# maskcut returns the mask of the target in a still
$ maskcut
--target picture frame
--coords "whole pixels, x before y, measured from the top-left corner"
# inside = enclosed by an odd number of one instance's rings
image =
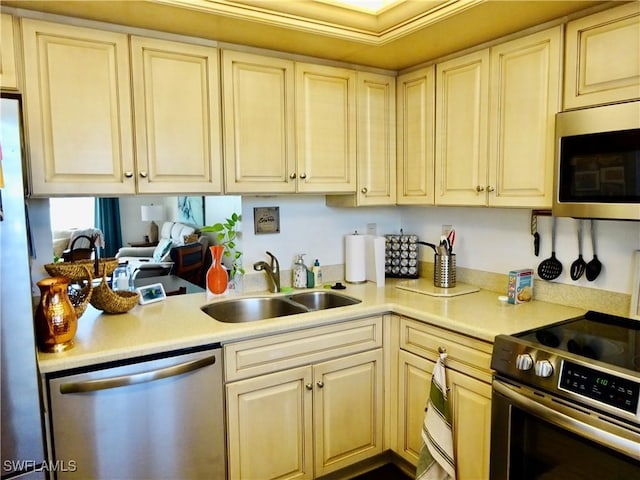
[[[166,294],[163,285],[159,283],[152,284],[143,286],[136,288],[136,292],[139,293],[139,298],[138,302],[140,305],[144,305],[157,302],[162,301],[166,299]]]
[[[204,226],[204,196],[177,196],[177,222],[199,226]]]
[[[632,263],[633,273],[632,294],[631,298],[630,311],[630,317],[640,320],[640,250],[635,250]]]
[[[279,207],[254,207],[254,234],[267,234],[280,233],[280,222]]]

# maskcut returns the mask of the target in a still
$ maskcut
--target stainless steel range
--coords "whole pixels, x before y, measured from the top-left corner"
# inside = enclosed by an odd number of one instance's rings
[[[514,335],[496,336],[491,365],[496,373],[493,384],[492,416],[491,479],[566,478],[595,479],[640,478],[640,321],[593,312],[588,312],[585,316]]]

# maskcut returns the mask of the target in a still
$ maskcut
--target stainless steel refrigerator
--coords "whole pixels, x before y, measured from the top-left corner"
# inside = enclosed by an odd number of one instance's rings
[[[33,321],[30,268],[30,255],[22,169],[20,101],[15,98],[0,98],[0,140],[2,177],[0,215],[0,330],[1,346],[0,354],[1,382],[1,478],[40,479],[45,478],[43,434]]]

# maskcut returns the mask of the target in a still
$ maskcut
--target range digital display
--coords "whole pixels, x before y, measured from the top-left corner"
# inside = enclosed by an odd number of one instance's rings
[[[640,395],[640,384],[636,382],[565,360],[563,364],[558,387],[563,390],[575,393],[606,404],[613,407],[635,414],[638,410],[638,403]]]

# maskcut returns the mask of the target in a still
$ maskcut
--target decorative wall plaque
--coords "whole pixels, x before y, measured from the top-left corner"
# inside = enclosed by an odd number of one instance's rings
[[[280,231],[279,207],[254,207],[254,230],[255,234],[264,234],[279,233]]]

